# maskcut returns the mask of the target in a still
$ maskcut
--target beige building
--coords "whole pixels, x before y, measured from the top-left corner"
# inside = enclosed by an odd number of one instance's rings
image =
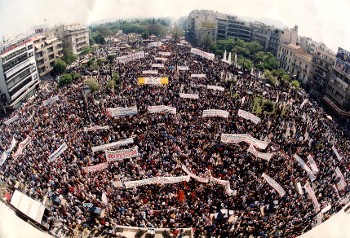
[[[88,46],[89,44],[89,33],[87,28],[83,27],[79,24],[72,24],[70,25],[63,25],[56,27],[52,30],[56,37],[61,40],[63,41],[63,48],[65,48],[71,51],[76,54],[82,53],[81,52],[84,46]]]
[[[52,71],[55,59],[59,58],[63,56],[63,45],[62,41],[55,37],[53,33],[47,33],[45,34],[39,35],[33,38],[35,56],[37,65],[38,71],[40,78]]]
[[[285,44],[294,44],[294,46],[297,42],[298,36],[298,26],[296,25],[295,24],[294,28],[289,29],[287,28],[283,29],[282,33],[280,37],[280,43]]]
[[[305,84],[309,77],[312,61],[312,56],[306,53],[301,47],[294,44],[286,44],[280,43],[277,58],[280,63],[280,67],[289,73],[289,75],[296,79]]]

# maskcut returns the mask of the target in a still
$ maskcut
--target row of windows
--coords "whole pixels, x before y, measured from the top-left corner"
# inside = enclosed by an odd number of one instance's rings
[[[9,91],[9,95],[12,96],[17,92],[23,88],[24,86],[32,81],[32,77],[30,76],[26,79],[22,81],[24,82],[22,82],[16,86],[10,89]]]
[[[11,78],[6,81],[6,83],[8,88],[11,88],[12,87],[23,79],[27,77],[31,72],[30,68],[31,66],[32,65],[28,65],[23,71],[14,77],[9,77]]]
[[[3,70],[6,71],[9,69],[13,68],[13,67],[29,58],[30,57],[29,54],[27,55],[28,54],[24,54],[14,59],[3,65]],[[31,53],[33,54],[32,51]]]
[[[4,63],[13,58],[27,51],[27,48],[25,47],[23,48],[21,48],[21,49],[14,52],[2,58],[3,63]]]

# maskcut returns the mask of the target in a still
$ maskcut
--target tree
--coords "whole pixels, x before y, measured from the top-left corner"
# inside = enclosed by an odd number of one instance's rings
[[[67,49],[64,49],[64,55],[62,59],[66,62],[67,65],[70,65],[71,64],[78,59],[78,56],[71,51]]]
[[[240,55],[237,60],[238,65],[240,65],[243,69],[247,70],[251,70],[253,67],[253,62],[247,58],[244,57]]]
[[[93,37],[94,41],[98,44],[104,45],[106,42],[104,36],[102,34],[98,34]]]
[[[296,88],[296,90],[300,88],[300,84],[299,81],[295,80],[294,79],[291,83],[291,85],[295,90]]]
[[[91,53],[92,52],[92,48],[89,46],[84,46],[82,49],[80,54],[82,55],[86,55]]]
[[[110,89],[114,89],[116,87],[116,83],[115,80],[109,80],[107,83],[107,88]]]
[[[64,74],[59,77],[59,81],[58,82],[60,86],[61,86],[71,83],[73,80],[72,76],[69,74]]]
[[[266,70],[265,70],[263,75],[264,75],[265,78],[267,82],[271,84],[276,85],[278,84],[278,80],[275,78],[271,72],[272,71]]]
[[[90,88],[92,92],[95,91],[99,90],[100,86],[97,80],[93,79],[94,78],[90,78],[88,79],[87,79],[84,81]]]
[[[72,81],[76,80],[82,77],[81,76],[81,75],[75,72],[71,72],[70,75],[72,77]]]
[[[66,62],[65,62],[61,59],[56,59],[53,64],[53,72],[56,76],[57,75],[61,74],[66,70],[67,66]]]
[[[149,37],[149,35],[147,31],[146,31],[142,33],[142,39],[148,39]]]

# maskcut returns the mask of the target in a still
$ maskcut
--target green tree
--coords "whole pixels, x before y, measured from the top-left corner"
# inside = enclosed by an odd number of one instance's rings
[[[247,70],[251,70],[253,67],[253,62],[247,58],[244,57],[240,55],[237,60],[238,65],[240,65],[243,69]]]
[[[93,78],[88,78],[90,79],[87,79],[83,82],[87,83],[85,84],[89,86],[92,92],[99,90],[100,86],[97,80]]]
[[[94,41],[98,44],[104,45],[106,43],[105,38],[102,34],[98,33],[100,34],[98,34],[93,37]]]
[[[58,82],[60,86],[61,86],[71,83],[73,80],[72,76],[69,74],[64,74],[59,77],[59,81]]]
[[[269,70],[265,70],[263,75],[264,75],[265,78],[267,82],[273,85],[277,85],[278,83],[278,81]]]
[[[142,33],[142,39],[148,39],[149,37],[149,35],[147,31],[146,31]]]
[[[86,55],[91,53],[92,51],[92,47],[90,46],[84,46],[82,49],[80,54],[82,55]]]
[[[65,61],[67,65],[70,65],[71,64],[78,59],[78,56],[71,51],[67,49],[64,49],[64,54],[62,59]]]
[[[53,72],[56,76],[57,75],[61,74],[66,70],[67,66],[66,62],[65,62],[61,59],[56,59],[53,64]]]
[[[295,90],[296,88],[296,90],[300,88],[300,84],[299,81],[295,80],[294,79],[291,83],[291,85]]]
[[[116,87],[116,83],[115,80],[109,80],[107,83],[107,88],[110,89],[114,89]]]
[[[71,72],[70,75],[72,77],[72,81],[76,80],[81,78],[81,75],[75,72]]]

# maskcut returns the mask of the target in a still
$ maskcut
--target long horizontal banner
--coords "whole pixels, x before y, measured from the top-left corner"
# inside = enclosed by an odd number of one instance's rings
[[[118,63],[126,63],[134,60],[138,60],[145,57],[145,55],[144,51],[140,51],[140,52],[133,53],[131,54],[118,57],[117,58]]]
[[[156,61],[160,61],[164,62],[168,60],[166,59],[168,58],[156,57],[153,59]]]
[[[91,166],[83,167],[83,171],[84,170],[89,173],[92,172],[100,171],[105,169],[108,168],[108,164],[106,161],[105,163],[101,163],[96,165]]]
[[[149,43],[147,47],[149,48],[162,46],[164,44],[161,42],[152,42],[150,43]]]
[[[60,147],[49,156],[49,162],[52,162],[56,160],[68,147],[66,144],[67,143],[63,143]]]
[[[13,136],[10,147],[5,151],[3,153],[0,159],[0,166],[2,166],[7,159],[8,157],[9,156],[16,145],[17,143],[17,141]]]
[[[273,187],[280,196],[281,197],[283,197],[286,193],[284,189],[282,188],[280,184],[279,184],[273,179],[264,173],[263,172],[262,176],[271,187]]]
[[[3,122],[3,124],[8,125],[9,125],[20,118],[19,117],[18,115],[14,115],[14,116]]]
[[[177,177],[156,177],[140,180],[132,181],[128,181],[124,182],[125,187],[128,188],[134,188],[140,186],[155,184],[169,184],[178,183],[186,181],[188,182],[190,178],[190,176],[179,176]]]
[[[228,118],[229,114],[229,112],[228,111],[212,109],[208,109],[210,110],[203,110],[202,118],[203,117],[219,117]]]
[[[261,120],[260,118],[251,113],[244,110],[239,109],[238,114],[238,116],[242,117],[253,122],[254,124],[258,124]]]
[[[202,183],[208,183],[209,181],[209,179],[208,178],[200,177],[190,172],[185,165],[182,165],[182,168],[184,172],[192,178]]]
[[[107,108],[107,110],[108,114],[112,117],[116,117],[129,116],[134,115],[138,113],[137,107],[135,106],[133,107],[123,107],[111,108]]]
[[[189,94],[181,93],[179,94],[181,98],[192,99],[199,99],[199,95],[197,94]]]
[[[171,52],[158,52],[158,54],[166,57],[169,56],[171,56]]]
[[[168,112],[172,114],[176,114],[176,108],[174,107],[167,106],[163,105],[160,105],[156,106],[148,106],[148,112],[151,113],[157,113]]]
[[[206,78],[206,74],[191,74],[191,78]]]
[[[210,177],[210,181],[221,185],[225,188],[225,191],[227,195],[232,195],[233,191],[231,190],[229,181],[227,180],[222,180],[215,178],[211,176]]]
[[[43,101],[43,105],[46,106],[51,104],[59,100],[59,96],[57,95],[55,96]]]
[[[23,152],[23,150],[31,141],[31,137],[27,136],[25,140],[20,143],[19,144],[19,145],[16,152],[15,153],[12,157],[15,159],[19,157]]]
[[[107,124],[107,126],[102,126],[94,125],[96,126],[88,127],[84,127],[84,132],[94,131],[101,130],[108,130],[110,128]]]
[[[307,158],[308,160],[308,162],[311,168],[312,172],[316,174],[317,172],[318,174],[319,170],[316,163],[313,158],[313,156],[309,154]]]
[[[317,200],[317,198],[314,192],[309,183],[308,181],[304,186],[304,187],[312,200],[314,205],[315,212],[321,211],[320,210],[320,205]]]
[[[164,64],[152,64],[151,67],[154,68],[164,68]]]
[[[115,142],[101,145],[92,147],[92,151],[94,152],[106,150],[113,147],[119,146],[126,145],[134,143],[134,142],[133,138],[129,138]]]
[[[169,82],[168,77],[142,77],[138,78],[138,85],[167,85]]]
[[[213,60],[215,59],[215,55],[214,54],[205,52],[195,48],[191,48],[191,51],[189,51],[193,54],[198,55],[209,60]]]
[[[248,134],[222,134],[221,137],[221,142],[226,143],[236,143],[245,142],[254,146],[260,149],[266,149],[267,145],[268,147],[269,142],[259,140],[255,138]]]
[[[269,162],[272,157],[273,157],[274,153],[266,153],[260,152],[255,149],[253,145],[250,145],[247,151],[248,152],[252,153],[255,157],[263,159]]]
[[[188,71],[189,70],[189,66],[177,66],[177,69],[183,71]]]
[[[299,164],[307,173],[311,181],[314,181],[316,178],[314,174],[305,162],[296,154],[294,154],[293,157]]]
[[[128,149],[119,150],[115,151],[111,151],[107,150],[105,151],[107,162],[111,162],[125,160],[123,159],[131,158],[139,156],[138,149],[138,147],[136,146]]]
[[[142,74],[146,75],[149,74],[158,74],[158,71],[156,70],[146,70],[141,72],[143,73]]]
[[[207,89],[216,90],[220,91],[224,91],[224,87],[212,85],[207,85]]]

